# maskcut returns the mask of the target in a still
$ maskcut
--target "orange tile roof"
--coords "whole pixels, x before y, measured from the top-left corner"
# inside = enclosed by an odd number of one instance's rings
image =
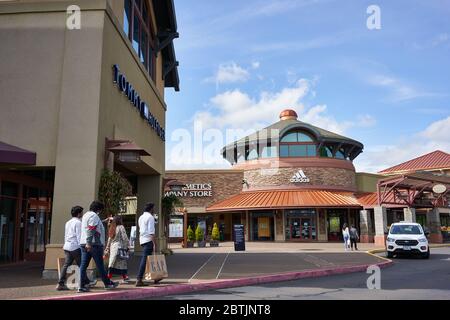
[[[207,208],[207,212],[242,210],[268,209],[310,207],[359,207],[361,206],[357,200],[351,192],[338,192],[315,190],[273,190],[271,191],[252,191],[244,192],[217,203]]]
[[[424,170],[441,169],[446,169],[450,168],[450,154],[439,150],[432,152],[392,167],[379,172],[379,173],[384,174],[401,174],[411,172]]]

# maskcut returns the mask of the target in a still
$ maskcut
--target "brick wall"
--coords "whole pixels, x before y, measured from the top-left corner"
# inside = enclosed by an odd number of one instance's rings
[[[351,191],[356,189],[356,180],[355,173],[353,170],[338,168],[328,168],[308,167],[298,168],[282,168],[263,170],[258,169],[245,171],[244,178],[247,181],[249,189],[257,188],[257,189],[283,186],[287,187],[298,186],[306,187],[311,186],[327,186],[332,187],[334,186]],[[300,170],[302,169],[307,178],[311,181],[307,183],[294,183],[289,180]]]
[[[187,172],[175,171],[167,171],[165,178],[179,180],[187,184],[211,184],[212,188],[212,197],[180,197],[185,207],[207,207],[216,202],[221,201],[239,193],[242,191],[243,172],[229,169],[231,170],[211,171],[191,171]]]

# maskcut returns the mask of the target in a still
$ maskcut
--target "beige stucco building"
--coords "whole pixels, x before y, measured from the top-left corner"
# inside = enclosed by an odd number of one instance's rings
[[[165,170],[165,134],[167,105],[164,100],[164,89],[170,86],[179,91],[177,64],[172,40],[178,36],[173,1],[123,1],[109,0],[0,1],[0,113],[0,141],[2,148],[0,155],[0,180],[2,187],[2,225],[9,237],[2,237],[1,260],[6,261],[41,258],[46,251],[45,269],[51,273],[56,270],[56,257],[61,255],[65,222],[69,219],[71,206],[80,205],[87,209],[92,201],[97,198],[100,176],[105,167],[119,171],[129,179],[138,198],[138,208],[148,201],[156,203],[156,211],[160,209],[162,183]],[[130,160],[137,152],[141,155]]]

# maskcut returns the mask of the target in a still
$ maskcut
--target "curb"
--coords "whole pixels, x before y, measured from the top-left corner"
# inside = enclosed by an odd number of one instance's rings
[[[316,269],[260,276],[226,280],[193,284],[186,284],[170,285],[162,287],[144,288],[120,291],[96,293],[92,294],[50,297],[44,297],[33,299],[34,300],[125,300],[140,299],[154,297],[159,297],[169,295],[182,294],[194,292],[238,287],[255,285],[276,282],[280,282],[308,278],[323,277],[333,275],[361,272],[365,272],[369,266],[375,265],[381,268],[385,268],[390,266],[394,263],[390,260],[385,261],[380,263],[359,265],[355,266],[332,268]]]

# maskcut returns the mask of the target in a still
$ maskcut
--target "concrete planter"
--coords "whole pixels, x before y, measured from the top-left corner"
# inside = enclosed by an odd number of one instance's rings
[[[201,246],[202,248],[205,247],[206,247],[206,241],[199,241],[198,240],[197,245],[200,249]]]
[[[194,242],[192,241],[187,241],[186,243],[186,247],[189,248],[193,248],[194,246]]]
[[[219,245],[219,241],[215,240],[211,240],[210,243],[210,247],[218,247]]]

